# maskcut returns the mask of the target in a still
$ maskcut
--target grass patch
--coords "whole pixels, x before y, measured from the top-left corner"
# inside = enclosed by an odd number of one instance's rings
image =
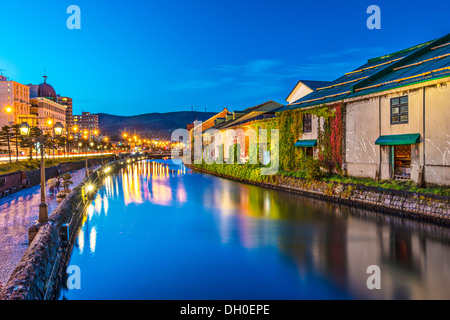
[[[322,178],[323,182],[324,181],[343,183],[376,187],[387,189],[407,191],[417,193],[431,194],[435,195],[446,196],[450,196],[450,187],[443,186],[439,186],[424,188],[419,188],[414,182],[410,181],[388,180],[375,181],[375,180],[368,178],[345,177],[337,174]]]
[[[40,160],[32,159],[34,160],[22,160],[17,162],[5,163],[0,164],[0,174],[5,174],[18,171],[30,171],[35,170],[40,168]],[[85,157],[68,157],[70,158],[65,158],[45,159],[45,168],[56,166],[61,163],[70,162],[75,162],[85,160]],[[89,157],[89,159],[101,159],[101,156]]]
[[[450,187],[443,186],[439,186],[424,188],[419,188],[416,184],[411,181],[385,180],[378,181],[368,178],[364,178],[348,177],[336,174],[330,175],[322,175],[320,179],[315,180],[311,180],[311,173],[310,175],[306,169],[301,171],[279,171],[276,176],[281,177],[294,177],[303,180],[312,182],[317,181],[328,183],[338,183],[358,185],[380,188],[391,190],[397,190],[406,191],[423,194],[429,194],[443,196],[450,196]],[[273,176],[261,176],[260,171],[261,167],[257,165],[227,164],[215,164],[208,165],[204,163],[203,164],[194,166],[220,174],[231,176],[239,179],[243,179],[256,182],[274,182]]]

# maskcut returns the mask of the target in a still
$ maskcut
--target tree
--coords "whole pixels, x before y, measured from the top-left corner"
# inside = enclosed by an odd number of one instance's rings
[[[68,141],[67,137],[63,136],[61,136],[56,138],[56,144],[57,148],[64,150],[65,153],[67,143]]]
[[[11,145],[10,145],[12,134],[10,128],[11,127],[6,125],[2,127],[0,131],[0,141],[3,142],[2,145],[7,146],[8,153],[9,157],[9,162],[12,162],[11,157]]]
[[[18,124],[14,124],[12,127],[12,134],[11,139],[15,140],[14,141],[16,153],[16,162],[18,162],[19,148],[20,142],[19,144],[20,138],[20,128],[19,130],[20,125]]]
[[[69,173],[65,173],[62,177],[63,182],[62,182],[64,189],[65,190],[69,190],[69,187],[72,183],[73,185],[72,177]]]
[[[52,134],[48,132],[47,132],[45,133],[44,134],[45,140],[43,144],[43,147],[49,149],[49,156],[51,152],[50,150],[55,149],[55,142],[52,138]],[[54,156],[54,153],[53,154]]]
[[[21,136],[20,139],[19,146],[23,148],[28,148],[29,150],[29,154],[30,160],[33,160],[33,149],[35,149],[37,153],[37,144],[36,140],[41,134],[41,130],[36,126],[35,126],[30,129],[30,134],[27,136]]]

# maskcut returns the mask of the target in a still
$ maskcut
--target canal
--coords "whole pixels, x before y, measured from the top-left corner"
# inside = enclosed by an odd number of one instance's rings
[[[266,189],[196,172],[163,160],[154,161],[148,160],[132,164],[106,179],[86,212],[83,224],[78,234],[69,265],[79,266],[81,289],[60,288],[59,299],[344,299],[450,299],[450,229],[444,227],[304,197],[286,192]],[[366,283],[369,276],[367,268],[373,265],[379,266],[381,289],[369,290]]]

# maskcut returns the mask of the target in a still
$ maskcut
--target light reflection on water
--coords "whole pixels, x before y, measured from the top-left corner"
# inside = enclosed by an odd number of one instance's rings
[[[359,298],[405,299],[450,298],[450,232],[447,228],[311,199],[284,192],[265,189],[194,172],[162,161],[148,161],[129,165],[116,175],[107,178],[87,212],[69,264],[81,267],[82,290],[61,289],[61,298],[68,299],[336,299]],[[367,267],[371,265],[380,265],[382,290],[367,290]]]

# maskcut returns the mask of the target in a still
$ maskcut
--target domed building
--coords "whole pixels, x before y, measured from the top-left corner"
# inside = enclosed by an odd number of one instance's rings
[[[59,122],[64,125],[66,124],[66,116],[67,106],[58,103],[58,97],[55,90],[51,85],[47,83],[47,76],[44,76],[44,82],[38,85],[29,85],[30,98],[31,106],[31,112],[37,115],[39,120],[38,124],[41,128],[45,127],[47,122],[52,119],[51,123]]]
[[[44,80],[44,82],[38,85],[34,85],[30,84],[28,85],[30,89],[29,91],[30,93],[30,98],[36,98],[40,97],[48,99],[53,101],[57,101],[57,95],[55,90],[51,85],[46,82],[47,80],[47,76],[43,76]]]

